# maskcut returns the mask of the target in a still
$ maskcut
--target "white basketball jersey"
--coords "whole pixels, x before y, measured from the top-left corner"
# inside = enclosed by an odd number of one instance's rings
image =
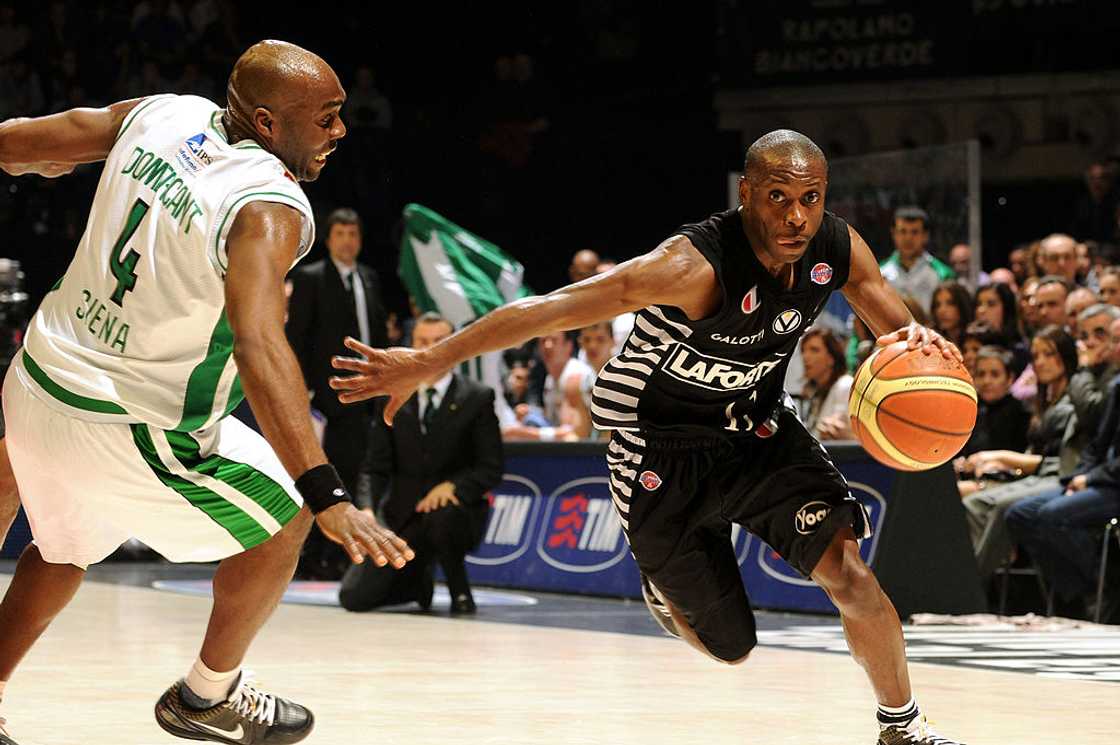
[[[232,355],[232,334],[225,315],[226,238],[240,209],[255,201],[278,202],[300,210],[304,219],[298,262],[314,242],[313,212],[300,186],[279,160],[250,140],[229,144],[217,105],[201,97],[162,95],[143,100],[126,118],[107,158],[80,244],[66,273],[50,292],[30,322],[23,351],[14,362],[15,373],[46,403],[72,416],[93,421],[143,422],[164,430],[194,431],[212,425],[238,405],[243,395]]]

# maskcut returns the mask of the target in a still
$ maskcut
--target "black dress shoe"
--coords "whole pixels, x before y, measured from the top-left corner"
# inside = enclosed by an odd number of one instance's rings
[[[452,615],[472,615],[476,613],[477,608],[472,596],[468,593],[461,593],[453,597],[451,604],[450,611]]]

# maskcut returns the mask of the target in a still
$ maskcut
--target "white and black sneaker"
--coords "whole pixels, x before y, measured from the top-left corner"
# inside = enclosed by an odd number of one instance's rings
[[[12,737],[6,727],[6,720],[0,715],[0,745],[19,745]]]
[[[933,730],[924,716],[920,714],[906,726],[892,725],[881,729],[877,745],[964,745],[957,742],[941,736]]]
[[[227,700],[207,709],[197,710],[189,707],[183,702],[182,691],[185,681],[181,680],[172,685],[158,701],[155,708],[155,718],[160,727],[170,734],[186,739],[219,742],[229,745],[286,745],[299,742],[309,735],[314,725],[314,717],[308,709],[300,705],[261,691],[253,686],[247,674],[242,673],[241,679]]]
[[[677,638],[681,637],[671,613],[663,597],[646,575],[641,574],[641,587],[643,598],[652,616],[667,633]]]

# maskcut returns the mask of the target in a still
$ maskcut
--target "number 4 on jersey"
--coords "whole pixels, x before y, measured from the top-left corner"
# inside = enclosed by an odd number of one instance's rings
[[[110,270],[117,280],[117,285],[110,299],[119,306],[123,306],[124,295],[135,287],[137,276],[134,269],[141,255],[131,248],[122,261],[120,255],[124,248],[135,232],[150,206],[141,199],[137,199],[130,210],[125,224],[112,250],[110,257]]]

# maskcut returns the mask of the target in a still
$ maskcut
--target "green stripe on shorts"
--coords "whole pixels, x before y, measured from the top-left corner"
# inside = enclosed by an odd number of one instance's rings
[[[214,491],[193,483],[169,471],[162,461],[154,444],[150,429],[145,424],[131,424],[131,429],[134,441],[143,458],[164,485],[174,490],[228,532],[247,550],[269,539],[272,535],[249,515]]]
[[[299,507],[283,487],[266,474],[247,464],[235,462],[216,453],[204,458],[200,454],[199,444],[190,434],[167,430],[165,434],[175,456],[188,470],[209,476],[228,485],[258,504],[282,526],[287,524],[299,511]]]

